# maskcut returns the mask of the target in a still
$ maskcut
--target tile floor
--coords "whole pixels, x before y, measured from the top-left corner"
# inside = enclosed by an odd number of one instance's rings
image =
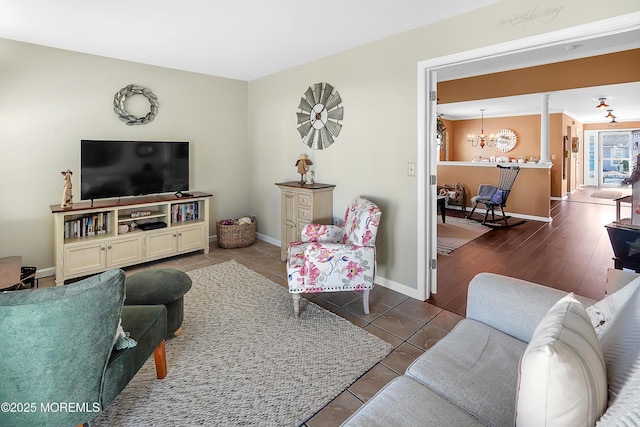
[[[370,293],[370,315],[363,315],[361,295],[355,292],[344,292],[309,295],[303,295],[311,301],[339,315],[393,345],[394,349],[389,355],[366,373],[326,406],[303,424],[307,427],[321,426],[325,427],[338,426],[386,384],[394,378],[402,374],[411,362],[448,333],[463,317],[430,304],[413,299],[378,285]],[[195,253],[124,269],[129,275],[146,268],[172,267],[185,271],[193,270],[233,259],[258,273],[283,286],[287,287],[285,263],[280,261],[280,247],[258,240],[251,247],[232,249],[220,249],[215,243],[211,245],[209,254]],[[38,280],[40,287],[55,285],[52,276]]]

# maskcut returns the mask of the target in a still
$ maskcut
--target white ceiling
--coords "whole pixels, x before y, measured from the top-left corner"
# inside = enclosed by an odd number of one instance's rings
[[[248,81],[454,16],[498,2],[495,0],[333,0],[311,3],[299,0],[138,0],[134,1],[116,0],[101,1],[79,0],[0,0],[0,38],[8,39],[159,66]]]
[[[97,2],[84,0],[0,0],[0,38],[8,39],[170,68],[248,81],[416,28],[494,3],[499,0],[449,0],[445,2],[433,0],[324,0],[315,11],[308,3],[298,0],[185,0],[180,2],[164,0],[114,0]],[[439,81],[451,79],[634,48],[640,46],[640,34],[637,30],[564,46],[551,46],[531,52],[510,55],[507,61],[498,57],[447,68],[439,71]],[[553,93],[549,99],[552,112],[563,111],[584,122],[601,122],[594,99],[608,97],[618,121],[640,120],[640,87],[638,83]],[[540,99],[538,95],[523,96],[465,103],[439,105],[438,112],[450,119],[479,117],[481,108],[486,109],[485,117],[540,113]]]

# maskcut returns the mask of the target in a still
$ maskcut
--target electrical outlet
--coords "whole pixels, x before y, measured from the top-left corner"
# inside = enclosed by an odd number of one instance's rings
[[[415,176],[416,174],[416,166],[415,162],[409,162],[408,164],[407,171],[407,175],[410,176]]]

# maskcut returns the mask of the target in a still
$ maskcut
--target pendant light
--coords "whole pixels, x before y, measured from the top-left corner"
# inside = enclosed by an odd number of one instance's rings
[[[596,107],[596,108],[601,109],[606,109],[610,106],[605,102],[606,98],[599,98],[600,102]]]
[[[485,109],[481,109],[481,133],[479,136],[479,144],[481,148],[485,148],[484,147],[486,144],[486,136],[484,133],[483,114]]]

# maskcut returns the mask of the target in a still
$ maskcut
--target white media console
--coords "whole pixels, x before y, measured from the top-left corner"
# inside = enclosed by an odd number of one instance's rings
[[[75,203],[72,207],[62,208],[58,205],[50,205],[54,218],[55,264],[55,282],[57,286],[63,285],[65,280],[97,273],[110,269],[134,265],[199,250],[209,253],[209,206],[212,195],[200,192],[193,192],[190,196],[160,195],[114,199]]]

